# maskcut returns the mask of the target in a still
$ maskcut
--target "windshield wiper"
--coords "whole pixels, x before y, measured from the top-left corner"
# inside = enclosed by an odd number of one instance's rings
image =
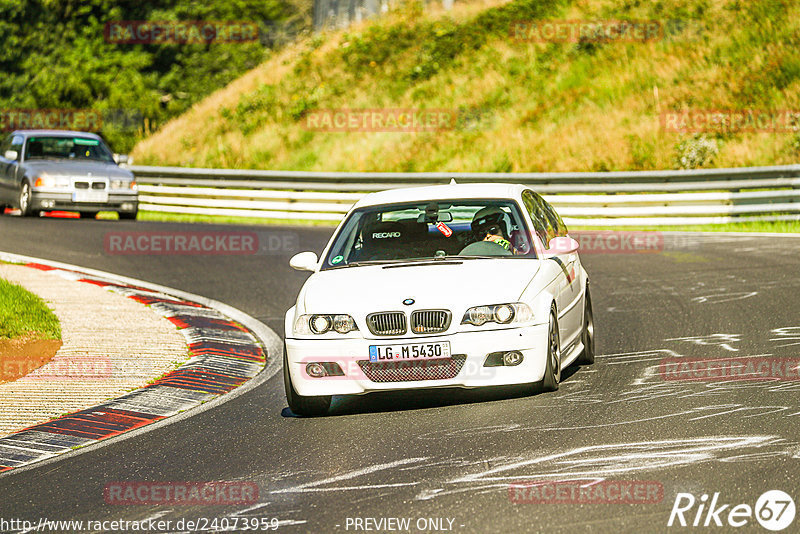
[[[336,265],[329,268],[333,269],[352,267],[366,266],[373,265],[378,265],[390,263],[393,263],[404,260],[390,260],[363,260],[350,262],[346,264],[342,265]]]
[[[458,258],[452,256],[447,258],[442,257],[440,258],[428,258],[411,261],[404,261],[400,263],[388,265],[383,267],[384,269],[393,268],[410,267],[424,265],[460,265],[462,262],[458,260]]]

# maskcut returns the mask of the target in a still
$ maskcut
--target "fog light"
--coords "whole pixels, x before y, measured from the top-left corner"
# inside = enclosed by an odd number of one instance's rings
[[[503,354],[503,362],[505,366],[515,366],[520,364],[523,359],[523,355],[518,351],[510,351]]]
[[[132,211],[134,208],[133,204],[129,203],[124,203],[121,205],[121,209],[125,211]]]
[[[320,363],[309,363],[306,367],[306,371],[308,375],[314,378],[320,378],[326,376],[326,371],[324,366]]]
[[[55,201],[51,200],[45,200],[41,201],[41,207],[44,208],[51,208],[55,206]]]

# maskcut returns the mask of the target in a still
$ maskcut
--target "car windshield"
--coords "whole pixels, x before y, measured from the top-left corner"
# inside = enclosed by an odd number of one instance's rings
[[[509,200],[485,200],[484,199],[423,201],[415,203],[372,206],[359,209],[351,214],[337,235],[324,261],[323,269],[336,268],[374,263],[387,263],[452,258],[462,259],[492,257],[509,258],[536,258],[529,232],[517,204]]]
[[[114,157],[100,140],[88,137],[46,136],[37,136],[28,138],[25,153],[25,160],[42,158],[51,159],[90,160],[111,163]]]

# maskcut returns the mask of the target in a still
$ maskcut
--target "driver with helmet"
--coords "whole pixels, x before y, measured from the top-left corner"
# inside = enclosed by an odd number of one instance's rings
[[[519,253],[510,242],[508,230],[504,211],[496,206],[488,206],[475,213],[471,225],[472,232],[477,241],[464,248],[459,254],[463,255],[510,255]],[[498,245],[503,251],[497,250]]]

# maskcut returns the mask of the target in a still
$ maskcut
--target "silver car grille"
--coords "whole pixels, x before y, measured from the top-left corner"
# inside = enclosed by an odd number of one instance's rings
[[[95,190],[105,190],[106,186],[105,182],[96,181],[92,182],[84,180],[75,180],[74,185],[75,189],[79,189],[86,190],[90,189]]]
[[[416,334],[432,334],[444,332],[450,326],[451,315],[449,311],[445,310],[418,310],[411,313],[411,331]]]
[[[376,382],[397,382],[431,380],[446,380],[454,378],[461,370],[466,360],[466,355],[454,355],[450,358],[418,361],[372,362],[363,359],[357,362],[369,380]]]
[[[406,315],[402,312],[378,312],[367,315],[367,324],[369,329],[374,335],[383,336],[395,336],[405,334],[407,330]]]

